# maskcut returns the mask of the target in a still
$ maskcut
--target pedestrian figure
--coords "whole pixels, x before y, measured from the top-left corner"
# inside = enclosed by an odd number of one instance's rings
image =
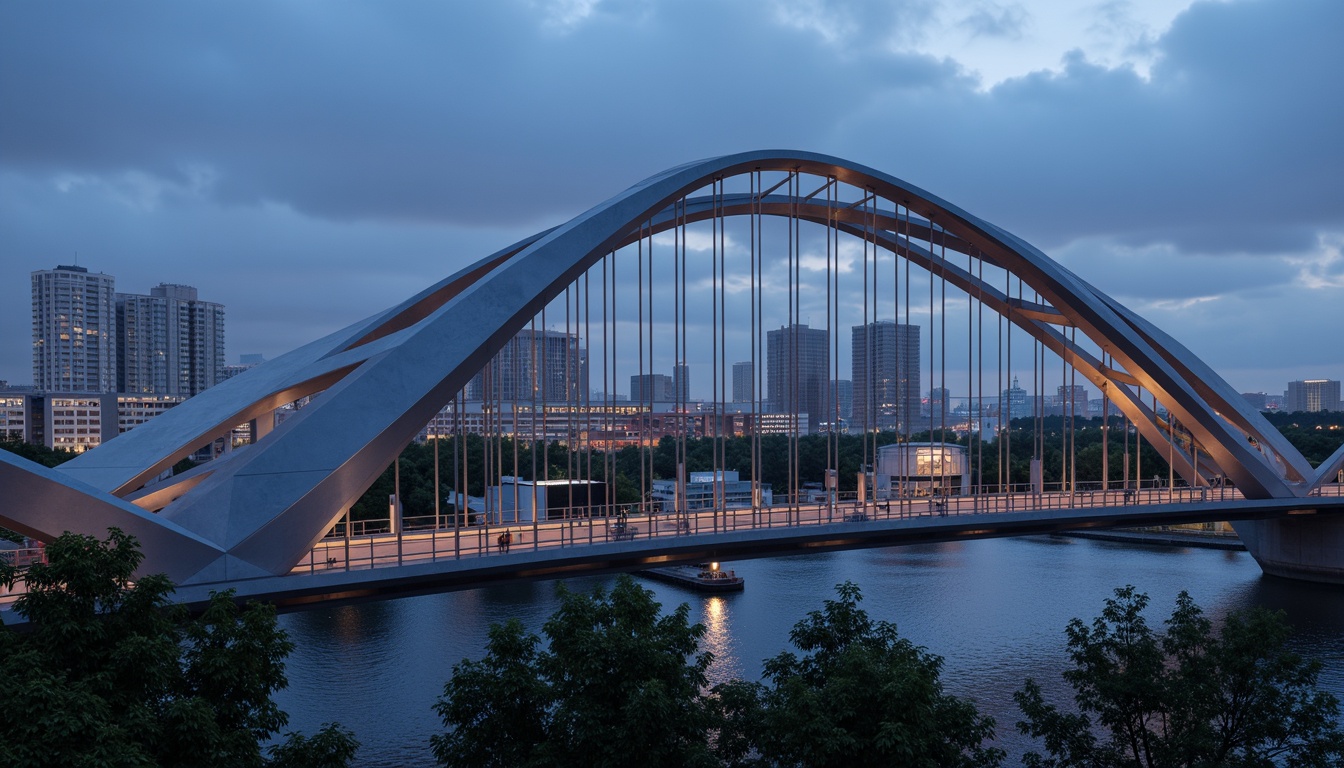
[[[504,553],[506,546],[506,534],[502,533],[497,537],[497,548],[499,552]]]
[[[510,549],[512,541],[512,535],[511,531],[507,531],[503,534],[504,540],[504,552],[508,552]]]

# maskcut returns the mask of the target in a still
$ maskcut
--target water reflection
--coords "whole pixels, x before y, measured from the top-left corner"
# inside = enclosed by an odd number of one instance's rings
[[[730,600],[722,596],[715,595],[703,599],[699,622],[704,624],[706,631],[701,641],[701,649],[713,654],[714,662],[708,674],[711,686],[741,677],[742,673],[740,660],[737,655],[735,638],[729,616],[730,608]]]
[[[999,739],[1015,761],[1026,746],[1012,725],[1021,718],[1011,697],[1027,677],[1034,677],[1056,702],[1072,699],[1059,674],[1068,661],[1064,630],[1070,618],[1094,618],[1117,586],[1132,584],[1151,597],[1149,621],[1157,625],[1171,614],[1177,592],[1185,588],[1214,619],[1254,604],[1285,611],[1297,630],[1293,648],[1323,659],[1322,686],[1344,697],[1344,589],[1266,578],[1246,553],[1140,547],[1092,541],[1037,537],[843,552],[731,563],[746,580],[746,591],[728,596],[705,596],[671,585],[643,581],[667,611],[689,602],[692,620],[706,625],[702,647],[716,656],[708,676],[712,684],[736,677],[758,680],[762,661],[789,647],[788,633],[796,622],[835,596],[834,585],[849,579],[860,585],[871,618],[895,622],[901,634],[945,659],[943,681],[950,692],[976,699],[982,711],[997,719]],[[457,661],[483,655],[489,625],[515,617],[535,633],[560,604],[552,582],[536,582],[306,612],[280,617],[298,647],[288,663],[291,687],[277,698],[291,716],[291,728],[309,732],[334,719],[354,729],[362,742],[360,765],[432,764],[427,738],[442,727],[431,708]],[[614,576],[567,580],[568,589],[587,592],[600,585],[610,589]]]

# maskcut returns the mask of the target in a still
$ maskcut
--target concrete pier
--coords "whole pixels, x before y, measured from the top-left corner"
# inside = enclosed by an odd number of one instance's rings
[[[1291,513],[1283,518],[1235,521],[1231,524],[1264,572],[1271,575],[1300,580],[1344,585],[1344,518],[1335,515],[1323,516],[1308,510],[1301,514]]]

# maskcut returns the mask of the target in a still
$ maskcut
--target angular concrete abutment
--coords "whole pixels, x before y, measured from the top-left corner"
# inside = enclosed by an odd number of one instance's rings
[[[1344,585],[1344,516],[1305,514],[1274,519],[1237,521],[1232,524],[1249,551],[1266,574],[1311,582]]]

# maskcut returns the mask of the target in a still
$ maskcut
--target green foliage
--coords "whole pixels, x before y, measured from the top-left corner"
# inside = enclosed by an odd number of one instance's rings
[[[540,444],[503,438],[487,441],[473,434],[460,439],[444,439],[440,447],[439,464],[442,514],[452,514],[452,491],[460,484],[473,496],[482,496],[487,485],[498,484],[500,474],[555,479],[577,477],[607,480],[610,473],[613,504],[638,503],[653,479],[674,478],[678,461],[678,440],[668,437],[646,452],[634,447],[621,448],[609,456],[600,451],[570,450],[562,443]],[[760,477],[753,477],[751,437],[719,438],[701,438],[688,438],[680,445],[687,472],[714,470],[716,455],[721,455],[724,468],[738,471],[743,480],[756,479],[782,492],[790,487],[794,473],[799,482],[822,482],[827,468],[837,467],[840,491],[854,492],[861,467],[873,462],[874,449],[907,438],[892,431],[862,435],[810,435],[798,438],[796,467],[789,438],[783,435],[760,436]],[[1027,483],[1038,438],[1034,419],[1017,419],[991,442],[982,442],[977,435],[959,437],[951,433],[920,433],[907,436],[912,441],[940,440],[970,447],[973,484]],[[1073,433],[1062,416],[1042,419],[1039,440],[1044,482],[1054,484],[1063,480],[1066,438],[1077,450],[1077,480],[1099,482],[1102,474],[1102,419],[1076,419]],[[433,444],[411,443],[399,457],[404,514],[411,517],[433,514]],[[391,465],[351,509],[354,520],[386,519],[395,480]],[[1167,476],[1167,463],[1160,453],[1131,434],[1131,449],[1145,477]],[[1113,417],[1108,431],[1111,481],[1123,481],[1124,421]]]
[[[1045,701],[1040,686],[1030,679],[1015,697],[1026,719],[1018,724],[1020,732],[1042,741],[1046,753],[1027,753],[1023,762],[1029,768],[1137,766],[1338,766],[1344,758],[1344,735],[1338,727],[1338,700],[1316,687],[1320,662],[1305,660],[1285,649],[1289,631],[1282,615],[1261,609],[1230,614],[1218,632],[1186,593],[1181,592],[1165,633],[1155,632],[1143,619],[1148,597],[1129,586],[1117,590],[1090,627],[1076,618],[1066,628],[1073,667],[1063,674],[1075,693],[1076,713],[1063,712]]]
[[[713,723],[713,705],[703,694],[710,654],[696,652],[705,628],[688,623],[689,608],[684,604],[663,617],[650,592],[623,576],[608,596],[599,590],[590,596],[561,590],[562,605],[542,629],[549,647],[539,651],[540,638],[526,633],[516,621],[492,628],[485,658],[458,664],[435,708],[448,730],[431,738],[435,755],[441,764],[467,766],[681,766],[714,765],[707,736]]]
[[[30,443],[19,440],[0,441],[0,450],[4,450],[47,467],[55,467],[79,455],[75,452],[63,449],[52,449],[39,444]]]
[[[349,765],[358,749],[359,743],[352,732],[336,723],[327,723],[311,738],[295,732],[288,733],[284,741],[268,748],[271,768],[343,768]]]
[[[841,492],[855,492],[861,466],[872,463],[874,449],[900,440],[945,442],[969,447],[973,485],[1029,484],[1031,459],[1040,457],[1044,483],[1053,485],[1071,476],[1081,483],[1098,483],[1106,473],[1112,483],[1124,482],[1125,420],[1112,415],[1104,431],[1102,418],[1015,418],[1003,430],[982,442],[979,435],[961,436],[940,431],[901,435],[894,432],[836,435],[820,434],[798,437],[795,468],[789,438],[780,434],[760,436],[761,476],[752,473],[752,438],[687,438],[680,446],[687,471],[715,470],[716,450],[721,451],[723,468],[739,471],[742,480],[755,479],[781,492],[789,488],[793,470],[800,482],[822,482],[827,468],[837,468]],[[574,450],[557,441],[546,446],[507,438],[487,441],[469,434],[461,439],[443,439],[439,458],[443,514],[451,514],[451,489],[463,484],[470,495],[479,496],[503,474],[554,479],[577,477],[606,480],[610,468],[613,504],[639,502],[652,479],[674,478],[678,459],[678,440],[666,437],[648,451],[626,446],[607,456],[602,451]],[[1344,424],[1339,412],[1315,414],[1265,414],[1315,467],[1344,442]],[[404,508],[407,517],[433,514],[433,445],[411,443],[400,456]],[[1167,453],[1149,445],[1131,429],[1128,439],[1132,476],[1168,478]],[[353,519],[386,519],[388,496],[393,492],[393,472],[390,466],[352,508]],[[1071,451],[1077,466],[1066,468],[1065,457]]]
[[[173,586],[163,575],[133,576],[143,557],[134,538],[114,528],[102,543],[93,537],[66,533],[47,546],[47,563],[33,565],[25,575],[28,591],[16,601],[14,611],[30,622],[25,632],[0,628],[0,679],[5,680],[6,702],[0,708],[0,764],[39,766],[126,766],[266,765],[259,743],[284,725],[287,719],[270,697],[286,684],[282,661],[293,647],[276,625],[273,607],[251,604],[240,611],[230,592],[214,594],[202,617],[192,620],[168,602]]]
[[[1003,761],[1003,751],[982,744],[994,734],[994,720],[979,714],[973,704],[945,693],[940,680],[941,659],[899,636],[893,623],[872,621],[860,607],[860,588],[848,582],[837,587],[838,599],[826,601],[823,610],[812,612],[792,629],[791,640],[802,656],[787,651],[765,662],[766,686],[733,682],[716,690],[727,721],[719,744],[726,763],[737,765],[798,766],[997,766]]]
[[[981,746],[993,733],[993,721],[978,714],[973,705],[943,693],[938,677],[942,661],[898,637],[890,623],[872,621],[857,606],[860,591],[850,583],[840,587],[840,598],[798,624],[791,637],[805,657],[786,653],[766,663],[770,686],[736,680],[705,691],[710,654],[696,652],[704,627],[688,625],[686,604],[661,617],[651,594],[623,576],[609,595],[562,593],[562,606],[543,627],[547,647],[515,620],[492,626],[484,659],[459,663],[435,708],[448,730],[430,739],[440,764],[460,766],[826,766],[830,765],[995,766],[1003,760],[1001,751]]]
[[[1318,466],[1344,443],[1344,411],[1322,411],[1318,412],[1295,412],[1291,413],[1267,412],[1263,415],[1300,451],[1313,467]]]
[[[495,624],[490,627],[485,657],[479,661],[465,660],[454,667],[453,675],[434,708],[450,731],[430,737],[434,753],[441,764],[472,768],[490,766],[528,766],[541,764],[534,748],[548,737],[552,698],[550,685],[539,676],[539,637],[526,633],[519,620],[511,619],[503,625]]]

